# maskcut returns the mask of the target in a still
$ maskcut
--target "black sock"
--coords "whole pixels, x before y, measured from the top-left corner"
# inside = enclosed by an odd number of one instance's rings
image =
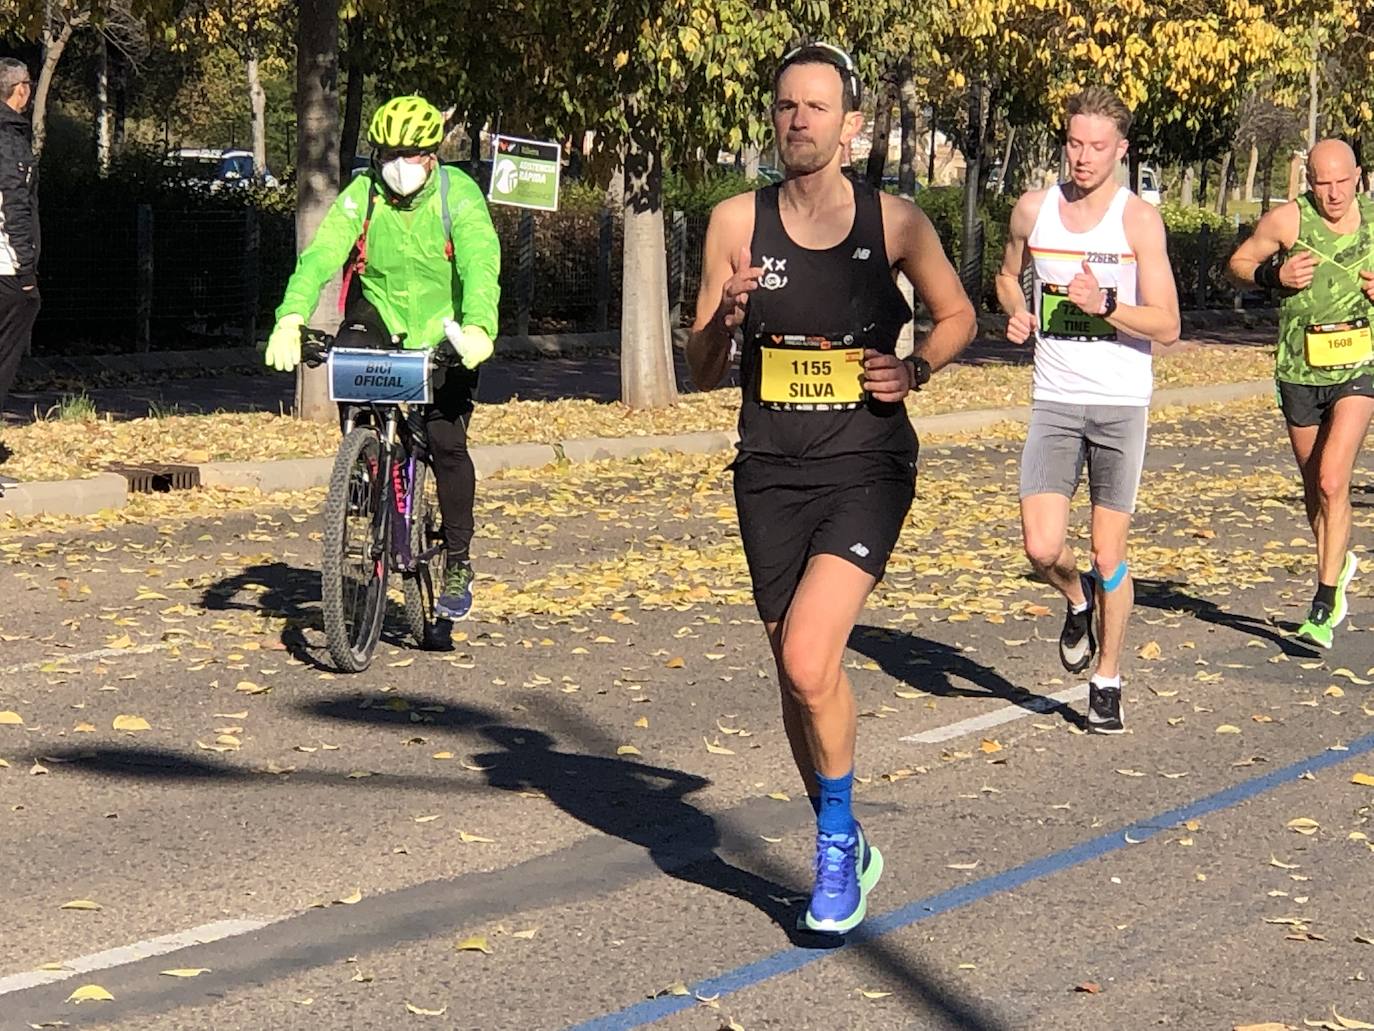
[[[1323,605],[1329,609],[1334,608],[1336,587],[1334,585],[1320,584],[1320,582],[1314,597],[1313,603]]]

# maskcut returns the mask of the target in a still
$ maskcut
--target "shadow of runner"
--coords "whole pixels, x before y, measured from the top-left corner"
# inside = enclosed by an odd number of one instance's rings
[[[1056,714],[1066,721],[1082,728],[1086,726],[1085,719],[1067,704],[1015,685],[994,669],[973,660],[954,647],[904,631],[860,624],[855,626],[847,646],[878,663],[885,674],[937,697],[997,698],[1037,713]]]
[[[44,759],[67,763],[71,772],[173,782],[236,784],[253,783],[274,790],[288,790],[293,782],[364,792],[392,789],[470,793],[491,789],[540,791],[555,805],[588,827],[643,848],[658,868],[671,877],[747,901],[781,928],[795,947],[830,950],[846,945],[845,939],[796,931],[796,920],[806,896],[779,883],[791,875],[745,839],[728,843],[717,820],[694,805],[687,797],[711,783],[704,776],[614,756],[615,744],[581,716],[552,703],[543,712],[592,754],[561,751],[554,736],[543,730],[502,722],[492,710],[424,697],[356,693],[295,706],[302,713],[346,722],[450,732],[473,743],[485,741],[496,747],[476,756],[476,765],[487,766],[484,785],[449,776],[400,774],[354,779],[336,770],[296,770],[273,777],[266,770],[173,750],[120,744],[42,750]],[[914,956],[905,955],[891,941],[875,939],[851,945],[900,994],[927,1007],[936,1026],[972,1031],[1009,1031],[1010,1025],[983,1010],[981,1001],[945,990]],[[757,872],[731,865],[717,853],[724,846],[748,855]],[[253,975],[267,980],[283,971],[275,966]],[[424,723],[413,723],[411,714],[440,707],[442,711],[424,711]]]
[[[1317,650],[1304,644],[1293,636],[1299,624],[1293,622],[1275,623],[1268,619],[1230,612],[1213,602],[1188,593],[1183,589],[1186,585],[1173,581],[1142,579],[1135,581],[1135,605],[1189,615],[1203,622],[1223,627],[1246,635],[1261,638],[1279,647],[1286,656],[1302,658],[1316,658],[1320,654]]]

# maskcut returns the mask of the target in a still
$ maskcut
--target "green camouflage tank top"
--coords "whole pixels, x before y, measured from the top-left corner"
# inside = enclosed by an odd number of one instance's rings
[[[1360,270],[1374,271],[1374,200],[1364,194],[1356,197],[1362,223],[1356,232],[1340,236],[1331,231],[1320,216],[1309,193],[1296,198],[1301,218],[1298,239],[1283,259],[1305,249],[1320,257],[1310,286],[1283,297],[1280,306],[1280,327],[1276,363],[1276,379],[1282,382],[1321,386],[1341,383],[1374,370],[1374,359],[1368,355],[1367,336],[1371,331],[1366,324],[1374,315],[1374,306],[1363,292]],[[1352,348],[1359,361],[1326,368],[1334,348]]]

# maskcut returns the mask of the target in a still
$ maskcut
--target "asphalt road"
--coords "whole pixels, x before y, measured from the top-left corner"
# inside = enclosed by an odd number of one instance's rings
[[[1374,654],[1360,581],[1334,651],[1317,656],[1290,637],[1311,593],[1312,554],[1278,417],[1262,402],[1157,416],[1133,546],[1138,599],[1127,667],[1127,735],[1109,739],[1081,733],[1082,691],[1054,655],[1062,608],[1020,558],[1015,502],[1016,440],[927,442],[915,509],[846,659],[860,703],[859,814],[888,861],[865,931],[842,943],[797,933],[795,923],[809,881],[810,821],[776,716],[774,676],[752,607],[721,456],[687,456],[510,474],[479,484],[477,612],[446,651],[419,652],[394,630],[365,675],[331,673],[318,618],[318,495],[214,501],[99,520],[49,520],[0,530],[0,709],[24,720],[0,731],[0,851],[6,913],[0,938],[0,1025],[137,1029],[388,1028],[742,1028],[1194,1029],[1374,1018],[1371,788],[1350,781],[1374,770]],[[1368,554],[1371,482],[1357,471],[1357,552]],[[101,985],[114,1001],[66,1002],[82,985]],[[114,730],[118,716],[146,720],[148,730]]]

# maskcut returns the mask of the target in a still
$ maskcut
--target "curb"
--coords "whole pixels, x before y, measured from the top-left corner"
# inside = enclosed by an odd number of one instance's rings
[[[128,484],[123,476],[112,473],[102,473],[89,478],[76,480],[26,482],[8,486],[0,500],[0,513],[27,516],[50,514],[89,515],[105,510],[121,509],[127,504]]]
[[[739,438],[734,431],[698,431],[685,434],[573,439],[556,444],[530,443],[476,446],[470,449],[479,479],[512,469],[536,469],[561,462],[579,463],[641,457],[657,450],[683,454],[707,454],[733,450]],[[117,474],[103,473],[87,479],[23,483],[8,487],[0,501],[0,512],[23,516],[46,514],[85,515],[126,506],[128,493],[126,480]],[[256,462],[214,462],[198,465],[202,485],[259,489],[264,493],[295,491],[328,485],[334,458],[325,457]],[[1027,423],[1031,414],[1029,405],[916,417],[911,421],[919,436],[934,436],[973,432],[1001,422]],[[1270,395],[1275,388],[1272,379],[1222,385],[1169,388],[1155,391],[1150,408],[1225,402]]]

